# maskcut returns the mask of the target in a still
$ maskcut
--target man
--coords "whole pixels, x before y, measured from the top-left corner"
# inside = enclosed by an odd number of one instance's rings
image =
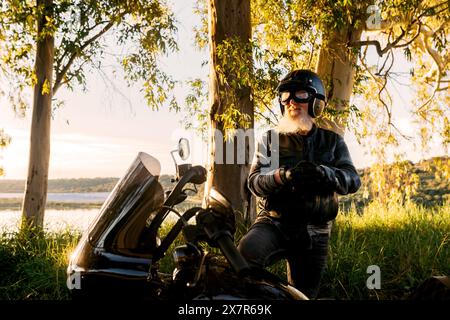
[[[352,161],[347,147],[342,137],[335,133],[315,126],[314,120],[324,109],[326,102],[324,86],[317,74],[308,70],[295,70],[282,79],[277,88],[281,110],[283,115],[277,129],[265,133],[264,142],[259,144],[248,178],[248,187],[259,199],[258,207],[259,211],[255,222],[239,244],[239,250],[251,266],[266,267],[281,259],[286,258],[288,282],[312,299],[317,297],[321,276],[325,268],[332,220],[336,217],[338,210],[337,193],[342,195],[356,192],[360,186],[360,180]],[[279,168],[269,171],[271,158],[277,151],[279,156]]]

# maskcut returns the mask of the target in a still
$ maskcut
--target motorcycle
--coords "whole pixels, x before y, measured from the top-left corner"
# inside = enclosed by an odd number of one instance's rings
[[[171,153],[176,166],[176,176],[173,189],[165,192],[159,180],[160,170],[159,160],[141,151],[105,201],[97,216],[83,234],[70,259],[67,271],[67,283],[74,299],[108,298],[156,300],[238,300],[242,299],[273,300],[308,300],[304,294],[273,274],[263,269],[250,267],[239,252],[234,242],[235,216],[230,202],[215,189],[211,189],[204,206],[187,209],[182,213],[177,210],[177,206],[198,190],[196,186],[206,182],[206,170],[201,166],[194,166],[186,163],[180,164],[174,155],[178,152],[178,158],[185,161],[189,156],[189,142],[183,138],[179,140],[178,148]],[[161,272],[160,262],[181,232],[185,243],[177,246],[173,250],[173,260],[175,267],[172,274]],[[172,211],[178,219],[164,235],[161,228]],[[212,254],[207,250],[212,247],[216,250],[221,254]]]

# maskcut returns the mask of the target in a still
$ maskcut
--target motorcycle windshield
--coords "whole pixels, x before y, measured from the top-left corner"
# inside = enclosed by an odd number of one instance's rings
[[[164,192],[162,186],[158,181],[161,166],[157,159],[145,153],[140,152],[124,175],[119,181],[103,205],[97,217],[91,224],[88,231],[88,238],[90,243],[93,247],[105,249],[110,252],[128,255],[134,255],[151,254],[156,248],[158,244],[157,234],[153,235],[153,239],[147,240],[145,246],[140,240],[151,217],[154,217],[154,212],[158,211],[162,206],[164,201]]]

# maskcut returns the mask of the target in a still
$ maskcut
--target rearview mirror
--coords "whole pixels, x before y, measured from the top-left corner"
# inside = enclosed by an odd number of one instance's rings
[[[178,154],[182,160],[187,160],[185,159],[189,158],[190,152],[189,144],[189,140],[185,138],[180,138],[178,145]]]
[[[180,138],[178,144],[178,146],[176,150],[171,151],[171,155],[175,164],[176,170],[176,179],[173,181],[179,181],[179,180],[185,173],[187,171],[191,168],[191,164],[189,163],[182,163],[184,164],[179,163],[174,155],[176,153],[177,153],[179,158],[183,161],[185,161],[189,158],[190,154],[189,140],[185,138]]]

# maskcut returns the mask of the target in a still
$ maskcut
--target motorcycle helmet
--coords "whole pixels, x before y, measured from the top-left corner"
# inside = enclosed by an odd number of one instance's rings
[[[284,114],[285,106],[289,103],[290,99],[294,99],[295,102],[300,103],[308,102],[308,114],[313,118],[319,117],[326,105],[326,98],[324,86],[321,80],[317,74],[309,70],[295,70],[289,73],[282,79],[277,87],[278,96],[281,110],[281,113]],[[308,92],[306,95],[304,91]]]

